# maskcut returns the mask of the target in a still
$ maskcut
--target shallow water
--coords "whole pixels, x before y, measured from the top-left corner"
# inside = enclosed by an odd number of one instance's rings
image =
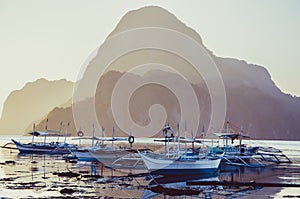
[[[20,155],[17,150],[5,149],[0,148],[0,196],[12,198],[41,198],[56,197],[58,198],[71,196],[74,198],[106,197],[127,198],[167,198],[178,195],[181,198],[203,198],[211,196],[213,198],[234,198],[238,197],[249,198],[286,197],[300,197],[300,188],[260,187],[259,188],[245,187],[211,186],[188,185],[189,182],[196,182],[203,179],[199,176],[180,176],[154,178],[147,173],[147,171],[114,170],[107,168],[100,163],[78,162],[66,162],[62,156],[36,155]],[[254,180],[257,182],[275,182],[295,184],[300,184],[300,147],[300,142],[290,141],[248,141],[253,147],[258,145],[271,146],[283,150],[286,155],[292,159],[293,163],[273,164],[266,168],[245,168],[223,165],[221,168],[218,176],[206,180],[211,180],[247,182]],[[3,136],[0,142],[1,146],[10,141],[11,136]],[[150,142],[154,143],[149,139],[136,139],[135,145]],[[31,137],[13,137],[24,142],[30,141]],[[143,175],[133,175],[141,173]],[[48,138],[55,140],[57,138]]]

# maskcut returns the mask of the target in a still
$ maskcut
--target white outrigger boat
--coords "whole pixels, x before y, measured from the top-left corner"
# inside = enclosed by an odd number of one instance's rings
[[[124,138],[114,138],[116,139],[108,138],[99,138],[93,137],[95,138],[81,138],[84,139],[88,139],[97,140],[96,144],[91,146],[92,147],[82,147],[75,149],[71,151],[72,155],[76,157],[79,161],[100,161],[106,159],[113,158],[116,154],[116,150],[112,150],[114,149],[101,144],[100,141],[113,141],[111,142],[118,141],[124,141],[128,139]],[[122,155],[119,153],[118,153],[118,154]]]
[[[168,158],[164,155],[157,154],[148,152],[144,153],[139,152],[139,153],[143,160],[149,172],[153,174],[169,175],[192,174],[210,174],[212,175],[216,173],[219,167],[222,158],[215,156],[200,156],[191,151],[187,151],[187,152],[179,157],[175,158]]]
[[[113,149],[105,150],[98,150],[92,154],[97,157],[99,161],[112,168],[120,169],[143,170],[147,169],[146,165],[145,165],[143,160],[138,152],[151,152],[151,149],[132,149],[132,144],[134,140],[132,135],[130,134],[128,141],[130,144],[130,148]],[[201,143],[201,141],[197,139],[193,138],[180,137],[174,137],[174,130],[167,124],[162,131],[164,138],[162,139],[155,139],[154,142],[163,142],[165,145],[165,151],[160,154],[167,157],[175,157],[175,153],[177,155],[182,154],[186,151],[181,151],[179,145],[182,143],[191,143],[194,149],[194,143]],[[169,151],[170,146],[173,142],[173,151]]]
[[[132,136],[132,132],[130,132],[130,136],[128,138],[120,137],[118,138],[114,137],[114,129],[113,127],[112,134],[112,138],[105,138],[104,141],[111,141],[112,145],[111,146],[107,146],[99,149],[98,150],[90,151],[93,157],[98,161],[104,164],[105,166],[116,169],[145,169],[144,165],[139,163],[143,163],[140,156],[138,155],[137,150],[132,148],[132,144],[134,143],[134,137]],[[116,148],[114,144],[115,141],[128,141],[130,145],[130,147],[129,148],[125,147],[120,147]]]
[[[38,131],[35,130],[35,123],[33,128],[33,132],[29,133],[32,135],[32,142],[30,143],[24,144],[13,139],[12,140],[12,141],[16,146],[20,152],[21,153],[30,153],[49,154],[53,155],[60,154],[69,154],[71,149],[76,148],[76,145],[74,145],[66,143],[66,138],[69,125],[69,122],[66,129],[66,133],[64,142],[59,142],[59,138],[61,129],[62,127],[62,123],[60,123],[60,128],[58,131],[54,130],[48,130],[46,124],[46,132],[42,132]],[[58,142],[46,142],[46,137],[48,136],[58,136],[57,141]],[[44,137],[44,142],[35,142],[34,139],[36,136],[40,136]],[[59,134],[54,135],[50,133],[57,133]]]
[[[72,155],[76,157],[79,161],[99,161],[103,163],[107,163],[108,160],[113,160],[117,158],[119,158],[127,154],[128,154],[127,150],[115,149],[114,144],[115,141],[131,141],[132,137],[134,139],[131,135],[129,138],[118,137],[114,137],[114,127],[112,131],[112,136],[111,138],[105,137],[103,137],[103,133],[104,129],[102,129],[102,137],[95,137],[95,130],[93,125],[92,133],[92,137],[84,137],[74,138],[79,140],[84,139],[88,139],[92,140],[92,146],[90,147],[83,147],[75,149],[71,151]],[[112,146],[110,147],[104,145],[104,142],[109,142],[107,141],[112,141]]]
[[[96,159],[92,156],[91,151],[94,151],[104,147],[103,142],[101,143],[99,142],[99,138],[97,137],[95,137],[95,129],[93,125],[92,132],[92,137],[83,137],[84,133],[80,130],[77,132],[78,138],[73,138],[73,140],[79,140],[79,146],[82,140],[90,140],[92,141],[92,145],[89,147],[80,147],[76,148],[71,151],[72,155],[72,156],[68,158],[75,158],[79,161],[96,161]],[[105,129],[102,129],[102,135],[104,130]],[[96,145],[95,143],[96,140]]]
[[[180,137],[179,125],[178,128],[178,134],[176,138],[174,135],[174,130],[168,125],[164,127],[163,132],[165,139],[165,143],[173,142],[173,155],[170,155],[169,150],[169,144],[165,145],[166,147],[166,153],[162,154],[155,153],[149,152],[139,152],[139,154],[143,160],[149,172],[153,174],[164,175],[172,175],[203,174],[212,175],[216,174],[220,164],[221,160],[221,156],[202,154],[195,152],[194,147],[195,142],[201,143],[201,141],[194,138],[190,139],[185,137]],[[189,142],[193,144],[193,149],[180,150],[180,143],[187,143]],[[171,135],[166,134],[169,129],[171,131]]]

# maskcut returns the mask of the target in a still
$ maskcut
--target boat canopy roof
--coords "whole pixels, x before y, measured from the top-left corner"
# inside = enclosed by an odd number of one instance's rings
[[[55,133],[46,132],[38,131],[34,131],[29,133],[30,135],[39,136],[63,136],[61,134]]]
[[[99,141],[126,141],[129,139],[125,137],[110,138],[108,137],[75,137],[77,138],[73,138],[73,140],[86,139],[91,139],[91,140],[93,139]]]
[[[38,136],[46,136],[50,134],[46,132],[35,131],[33,132],[28,133],[31,135]]]
[[[219,138],[224,139],[229,139],[227,138],[233,139],[246,138],[250,138],[249,136],[241,135],[243,134],[231,133],[215,133]]]
[[[202,143],[201,140],[197,139],[189,138],[180,137],[180,140],[179,141],[183,143]],[[156,139],[153,141],[158,142],[178,142],[178,137],[172,137],[172,138]]]

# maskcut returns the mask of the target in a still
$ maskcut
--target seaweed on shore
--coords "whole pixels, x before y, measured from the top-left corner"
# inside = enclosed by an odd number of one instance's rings
[[[54,172],[53,175],[56,175],[60,177],[67,177],[71,178],[80,176],[80,174],[79,173],[75,173],[70,171],[66,172]]]
[[[0,178],[0,182],[10,182],[15,180],[20,177],[9,177],[7,178]]]
[[[38,181],[34,182],[22,182],[14,183],[6,185],[7,188],[10,189],[33,189],[46,188],[46,184],[42,182]]]
[[[11,160],[6,160],[5,162],[1,162],[0,165],[14,165],[17,163],[15,161]]]
[[[186,189],[180,189],[166,188],[160,185],[156,185],[158,186],[152,187],[148,190],[150,190],[155,193],[161,193],[171,196],[191,195],[189,196],[193,195],[199,195],[202,191],[203,190]]]

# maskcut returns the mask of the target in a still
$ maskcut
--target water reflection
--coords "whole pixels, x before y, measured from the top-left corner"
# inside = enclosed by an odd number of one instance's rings
[[[147,188],[149,190],[145,193],[144,198],[149,198],[155,196],[159,194],[165,196],[188,196],[197,198],[199,197],[203,198],[220,197],[235,197],[250,194],[262,188],[245,187],[227,186],[218,186],[217,182],[223,181],[234,181],[246,179],[252,179],[258,175],[262,175],[264,171],[259,171],[256,169],[251,169],[234,166],[230,166],[230,168],[222,169],[219,172],[217,176],[199,175],[173,176],[152,176],[153,178],[150,182]],[[212,182],[216,182],[217,183],[216,184],[212,184]],[[205,184],[209,181],[209,185]],[[199,185],[196,184],[199,183]]]

